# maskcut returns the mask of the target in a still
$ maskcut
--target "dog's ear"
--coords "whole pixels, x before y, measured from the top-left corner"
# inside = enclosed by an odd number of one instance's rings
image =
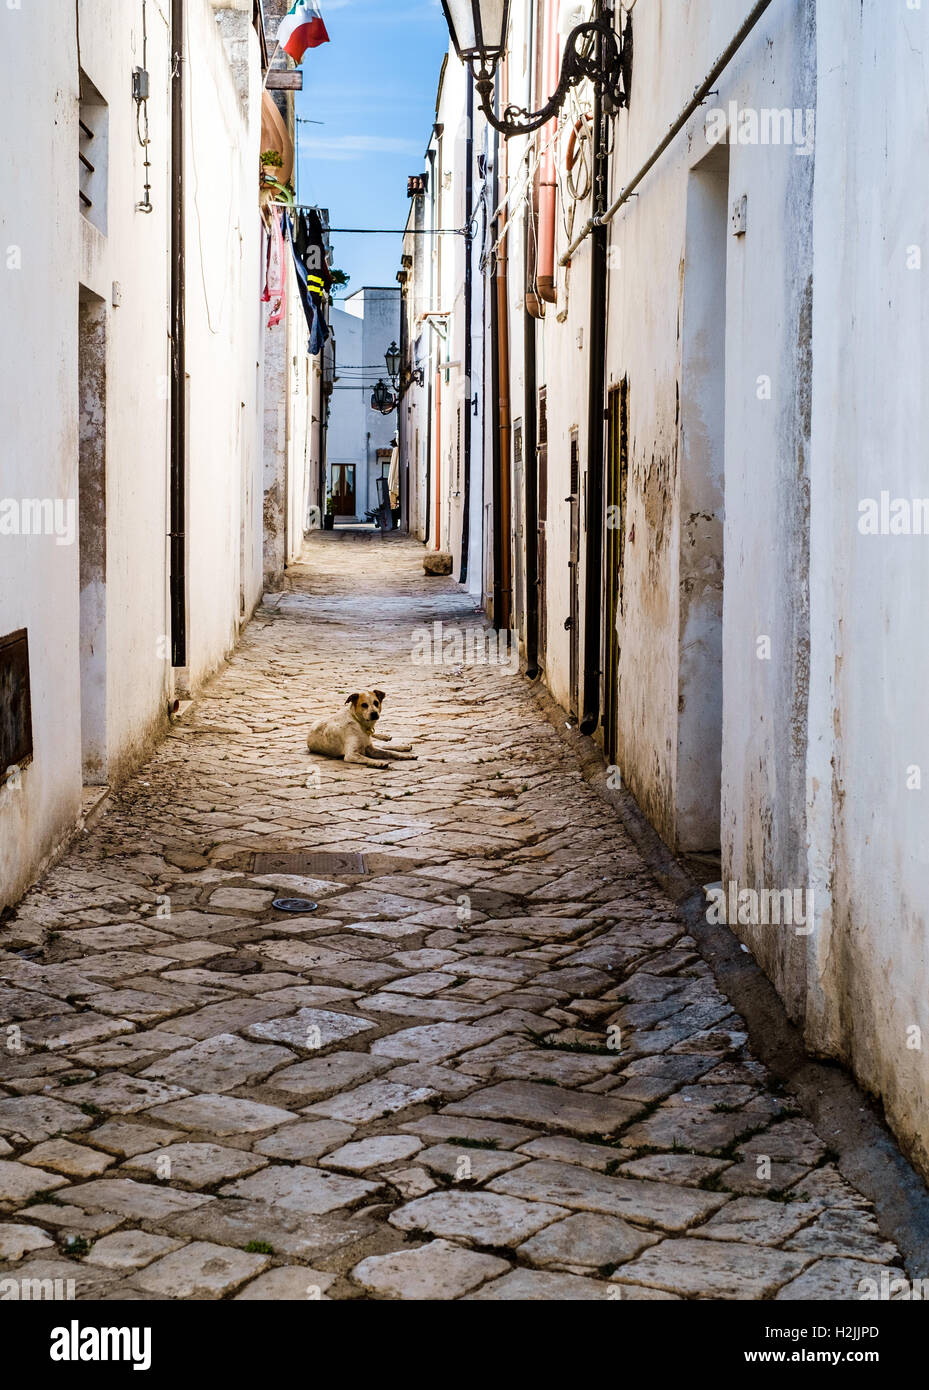
[[[376,697],[379,701],[383,702],[385,698],[385,692],[375,689],[373,692]]]
[[[346,699],[345,704],[354,704],[359,698],[359,693],[356,692],[352,694]]]

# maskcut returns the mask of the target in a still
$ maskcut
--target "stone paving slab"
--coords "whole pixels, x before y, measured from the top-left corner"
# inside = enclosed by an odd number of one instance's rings
[[[509,1270],[508,1262],[495,1256],[481,1254],[438,1238],[418,1248],[364,1259],[351,1271],[352,1279],[369,1293],[382,1297],[412,1300],[435,1299],[445,1300],[458,1298],[470,1292],[486,1280]]]
[[[550,1201],[581,1210],[605,1212],[650,1226],[657,1226],[669,1231],[682,1231],[706,1218],[727,1202],[728,1194],[610,1176],[556,1161],[537,1160],[491,1181],[490,1187],[494,1191]]]
[[[266,1270],[271,1260],[266,1256],[238,1251],[204,1242],[194,1242],[161,1258],[138,1273],[135,1279],[137,1285],[164,1298],[201,1299],[219,1298],[233,1291],[249,1279]]]
[[[619,1099],[595,1096],[553,1085],[545,1085],[529,1082],[506,1082],[472,1094],[465,1100],[456,1102],[446,1108],[444,1113],[486,1118],[513,1119],[583,1136],[605,1136],[613,1134],[640,1112],[640,1104]]]
[[[621,1282],[639,1283],[692,1297],[734,1300],[747,1300],[773,1297],[779,1289],[798,1276],[809,1262],[809,1258],[780,1251],[732,1242],[698,1241],[686,1238],[665,1241],[619,1269],[613,1277]]]
[[[487,1192],[470,1193],[449,1191],[427,1195],[398,1208],[390,1217],[391,1224],[402,1230],[413,1232],[422,1231],[494,1248],[518,1245],[536,1232],[569,1212],[548,1203],[524,1201],[513,1197]]]
[[[104,813],[0,924],[0,1027],[17,1029],[0,1071],[0,1262],[13,1277],[74,1277],[78,1299],[625,1301],[692,1299],[859,1299],[862,1280],[899,1275],[902,1264],[865,1199],[835,1168],[826,1145],[752,1055],[739,1019],[621,826],[592,791],[521,677],[413,663],[413,629],[434,619],[480,630],[472,599],[449,579],[424,578],[421,546],[407,539],[317,535],[224,667],[135,777],[113,791]],[[420,754],[388,774],[306,755],[306,725],[341,706],[347,692],[374,683],[386,691],[385,726]],[[276,896],[314,898],[321,910],[287,917],[270,906]]]

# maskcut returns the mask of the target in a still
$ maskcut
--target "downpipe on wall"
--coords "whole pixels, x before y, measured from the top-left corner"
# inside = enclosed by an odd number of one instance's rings
[[[524,333],[524,432],[523,455],[524,461],[526,581],[526,644],[527,678],[537,680],[541,674],[538,660],[539,646],[538,503],[538,447],[536,321],[529,307],[529,296],[527,291],[524,301],[523,319]],[[531,208],[527,205],[524,227],[525,264],[528,268],[531,240]]]
[[[492,393],[495,407],[491,414],[493,489],[493,617],[495,629],[509,631],[512,625],[511,530],[511,478],[510,474],[511,428],[509,353],[508,267],[506,238],[503,234],[505,214],[500,214],[498,246],[490,261],[489,292],[491,319]],[[505,141],[495,131],[494,143],[493,205],[498,207],[500,186],[507,187],[507,158]],[[499,103],[506,107],[505,66],[501,74]]]
[[[186,324],[185,307],[186,285],[185,182],[185,13],[184,0],[172,0],[171,11],[171,380],[170,426],[171,444],[170,469],[170,601],[172,664],[175,669],[188,666],[186,544],[186,455],[187,451],[186,362]]]
[[[471,463],[472,439],[472,372],[473,368],[472,317],[473,282],[472,268],[473,250],[473,146],[474,124],[474,78],[469,68],[467,79],[467,115],[465,206],[465,249],[464,312],[465,330],[463,375],[465,388],[464,411],[464,476],[462,508],[461,557],[458,582],[467,583],[470,539]]]
[[[603,562],[603,519],[604,409],[606,336],[607,248],[607,227],[597,222],[591,234],[591,304],[590,319],[586,519],[586,557],[583,694],[580,727],[582,734],[591,735],[599,728],[601,714],[601,629]],[[595,87],[593,119],[595,141],[593,195],[594,220],[603,212],[606,200],[608,161],[604,136],[604,115],[599,90]],[[597,6],[597,18],[602,14],[602,5]]]

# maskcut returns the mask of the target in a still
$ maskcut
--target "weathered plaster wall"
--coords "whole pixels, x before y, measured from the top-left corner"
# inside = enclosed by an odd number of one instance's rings
[[[46,12],[38,6],[0,7],[0,82],[9,98],[7,152],[0,167],[0,276],[6,332],[2,337],[0,498],[40,497],[78,506],[80,434],[86,459],[103,458],[98,484],[84,490],[84,512],[68,545],[51,536],[0,535],[0,634],[26,627],[29,633],[35,754],[17,789],[0,792],[0,906],[19,897],[46,857],[78,821],[83,780],[116,782],[138,762],[164,727],[175,681],[170,662],[167,564],[169,427],[170,159],[169,7],[160,0],[147,0],[152,213],[139,212],[145,174],[131,91],[132,68],[143,63],[141,7],[81,0],[80,64],[107,106],[107,153],[95,156],[93,225],[78,201],[78,41],[74,10],[50,44]],[[257,469],[256,398],[260,348],[254,304],[258,294],[256,181],[257,137],[243,112],[246,99],[257,110],[258,54],[249,5],[231,17],[250,55],[249,92],[235,85],[217,16],[208,0],[189,0],[188,117],[194,129],[188,151],[190,444],[189,512],[191,677],[195,684],[222,658],[260,593],[260,490],[246,485]],[[85,369],[79,391],[79,300],[96,326],[84,349]],[[43,188],[41,213],[35,213],[37,178]],[[81,682],[82,610],[85,681]]]
[[[195,689],[233,647],[244,616],[248,616],[258,598],[252,547],[244,575],[241,548],[229,539],[240,536],[243,519],[242,467],[255,474],[260,470],[258,411],[262,363],[255,303],[260,285],[260,226],[257,205],[257,175],[260,140],[260,67],[257,35],[242,15],[252,59],[247,71],[236,67],[242,86],[231,68],[223,33],[209,0],[188,0],[188,43],[197,59],[187,65],[187,332],[189,419],[188,569],[189,573],[189,682]],[[252,527],[261,527],[261,496],[256,488],[249,499]]]
[[[810,591],[812,644],[808,793],[810,801],[809,879],[816,901],[817,932],[810,942],[806,1033],[814,1046],[851,1062],[863,1083],[880,1095],[891,1123],[915,1160],[929,1171],[929,937],[925,889],[929,844],[926,779],[929,765],[925,711],[929,658],[922,630],[929,601],[929,538],[924,535],[862,535],[858,508],[863,499],[926,497],[929,303],[923,290],[929,234],[925,189],[929,180],[927,12],[866,0],[860,7],[822,0],[818,7],[819,106],[817,132]]]
[[[77,138],[77,66],[74,39],[48,45],[46,16],[34,5],[18,10],[0,9],[0,73],[7,124],[4,159],[0,163],[0,293],[4,323],[20,325],[18,332],[0,334],[0,499],[44,497],[76,500],[78,480],[77,341],[78,294],[76,269],[80,250],[76,160]],[[0,535],[0,633],[29,629],[35,759],[22,773],[21,786],[0,788],[0,906],[15,899],[29,882],[33,868],[74,822],[81,804],[81,730],[72,715],[79,702],[79,585],[77,544],[57,546],[54,536]],[[35,169],[42,168],[45,200],[42,216],[34,215]],[[34,111],[41,110],[46,118],[37,127]],[[48,603],[49,591],[60,595],[60,602]],[[40,65],[32,60],[39,52],[46,58]]]

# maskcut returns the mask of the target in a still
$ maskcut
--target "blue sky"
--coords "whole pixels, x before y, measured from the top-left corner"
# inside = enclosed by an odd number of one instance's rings
[[[297,116],[326,123],[298,125],[300,156],[300,201],[328,207],[333,227],[403,227],[408,213],[407,176],[424,170],[424,152],[431,134],[439,72],[448,43],[448,31],[438,0],[319,0],[331,42],[306,53],[303,61],[304,91],[297,96]],[[400,255],[399,237],[333,235],[334,264],[351,275],[349,294],[365,285],[395,285]]]

